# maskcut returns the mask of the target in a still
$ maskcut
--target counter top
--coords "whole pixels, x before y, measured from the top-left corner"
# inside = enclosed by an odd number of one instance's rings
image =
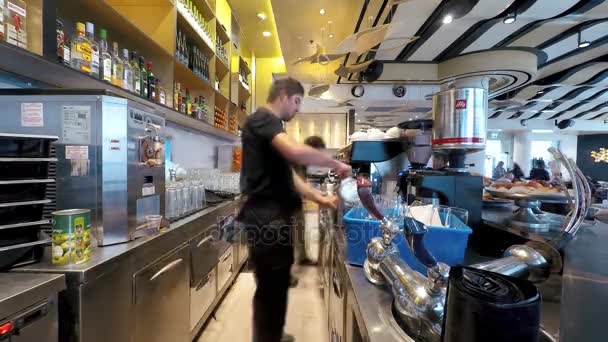
[[[393,296],[390,287],[373,285],[366,278],[362,267],[352,266],[346,261],[345,251],[346,245],[344,233],[338,227],[332,234],[333,241],[344,264],[348,278],[349,285],[352,289],[355,301],[347,303],[349,310],[353,310],[362,330],[362,334],[367,337],[366,341],[374,342],[413,341],[399,326],[392,314],[392,306]],[[551,277],[548,281],[538,286],[543,294],[542,315],[542,326],[550,335],[559,336],[560,305],[559,300],[559,295],[561,288],[561,276],[556,275]],[[484,208],[484,220],[496,220],[502,227],[509,228],[504,223],[511,213],[511,208],[501,208],[488,210]],[[548,237],[537,237],[541,240]],[[468,260],[476,262],[478,260]]]
[[[64,290],[66,286],[64,275],[52,274],[42,274],[38,273],[34,274],[4,273],[0,273],[0,320],[1,320],[27,307],[44,300],[53,294]]]
[[[234,205],[240,204],[240,197],[232,201],[228,201],[205,209],[197,213],[193,214],[171,224],[169,228],[156,235],[148,237],[142,237],[129,242],[109,246],[99,247],[94,247],[92,251],[90,260],[80,264],[75,264],[63,266],[57,265],[53,265],[51,261],[50,248],[46,248],[42,260],[38,263],[14,269],[10,272],[23,272],[58,273],[65,274],[68,281],[75,281],[84,283],[98,277],[117,266],[122,260],[132,254],[135,249],[150,249],[152,254],[153,250],[157,248],[161,245],[170,245],[166,243],[170,241],[176,241],[173,248],[183,245],[184,235],[192,236],[203,231],[207,227],[191,227],[195,221],[207,215],[212,216],[217,213]],[[217,224],[213,218],[209,218],[212,220],[201,224],[210,225]],[[146,260],[147,263],[152,260]]]

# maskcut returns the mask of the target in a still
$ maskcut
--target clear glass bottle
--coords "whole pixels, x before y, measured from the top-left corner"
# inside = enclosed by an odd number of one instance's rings
[[[99,43],[100,53],[100,79],[109,83],[112,83],[112,57],[109,52],[109,48],[107,40],[107,32],[105,29],[101,29],[99,33],[100,39]]]
[[[72,40],[71,45],[71,67],[88,74],[91,74],[91,67],[92,53],[91,44],[85,35],[85,24],[78,22],[76,25],[76,30],[77,36]]]
[[[133,72],[130,66],[129,59],[129,52],[126,48],[122,50],[122,59],[124,64],[123,67],[123,88],[129,91],[133,91]]]
[[[167,102],[166,101],[167,97],[166,96],[166,92],[163,86],[162,87],[162,83],[158,78],[157,80],[158,97],[159,97],[158,103],[159,103],[166,106]]]
[[[133,80],[132,85],[133,83],[133,90],[137,95],[141,96],[141,69],[139,68],[139,64],[137,56],[137,52],[133,51],[131,51],[130,61],[130,67],[132,72]]]
[[[118,46],[118,42],[113,42],[112,59],[112,84],[122,88],[123,86],[123,79],[124,67],[123,62],[119,56]]]
[[[99,78],[100,74],[100,53],[99,46],[94,36],[94,32],[95,32],[93,23],[87,22],[86,25],[86,37],[89,41],[91,45],[91,75],[95,77],[95,78]]]
[[[68,66],[71,66],[71,42],[69,36],[70,35],[64,34],[63,41],[64,39],[63,45],[64,43],[63,50],[63,63]]]
[[[141,72],[140,76],[141,80],[141,89],[140,96],[147,99],[148,97],[148,89],[149,91],[148,82],[148,75],[146,67],[145,59],[142,55],[139,58],[139,67]]]
[[[64,33],[63,24],[59,18],[57,18],[56,21],[57,51],[57,58],[59,63],[63,63],[64,61]],[[1,4],[2,0],[0,0]]]

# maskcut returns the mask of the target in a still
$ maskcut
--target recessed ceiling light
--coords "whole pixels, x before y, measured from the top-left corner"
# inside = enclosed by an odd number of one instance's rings
[[[261,20],[265,20],[267,17],[265,13],[261,12],[260,11],[257,15],[257,17]]]
[[[544,90],[540,90],[536,93],[539,95],[540,95],[544,94]]]
[[[322,8],[322,10],[321,8],[319,13],[322,15],[324,15],[326,13],[325,9]]]
[[[297,60],[300,61],[302,60],[302,57],[298,57]]]
[[[531,132],[534,133],[539,133],[544,134],[553,133],[553,130],[543,129],[532,129]]]
[[[262,33],[264,37],[270,37],[271,35],[272,34],[268,31],[265,31]]]
[[[334,34],[329,34],[328,37],[329,39],[333,39],[334,38]]]
[[[579,29],[577,36],[578,46],[580,48],[585,48],[591,45],[591,44],[589,41],[585,40],[583,42],[582,37],[582,33]]]
[[[503,23],[506,24],[510,24],[514,23],[517,19],[517,15],[516,12],[514,12],[509,14],[503,19]]]
[[[442,21],[444,25],[445,24],[448,24],[452,22],[453,22],[453,17],[449,14],[445,16]]]

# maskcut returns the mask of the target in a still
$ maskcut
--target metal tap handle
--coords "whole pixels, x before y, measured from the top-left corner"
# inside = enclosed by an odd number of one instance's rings
[[[414,255],[425,267],[430,268],[437,266],[437,261],[424,244],[424,236],[428,230],[423,223],[411,217],[406,216],[404,219],[405,236],[411,251]]]
[[[376,206],[371,190],[371,182],[363,177],[357,177],[357,192],[359,196],[360,201],[364,208],[376,219],[380,221],[384,221],[384,216],[380,210]]]

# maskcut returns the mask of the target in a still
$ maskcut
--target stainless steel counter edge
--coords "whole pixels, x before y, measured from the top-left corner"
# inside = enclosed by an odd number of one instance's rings
[[[5,273],[0,273],[0,319],[3,319],[27,307],[47,299],[51,296],[55,295],[66,288],[65,279],[64,275],[52,274],[27,274]]]
[[[361,329],[365,341],[376,342],[404,342],[414,342],[397,324],[392,314],[392,306],[393,296],[389,288],[372,285],[366,278],[362,267],[352,266],[347,262],[345,253],[346,244],[344,232],[340,229],[335,229],[333,235],[334,242],[337,246],[348,275],[348,287],[352,289],[354,296],[355,302],[347,302],[348,307],[347,310],[353,310]]]
[[[50,248],[46,248],[44,258],[38,263],[11,270],[11,272],[36,273],[58,273],[65,274],[67,282],[87,283],[116,268],[119,264],[137,251],[136,256],[129,261],[141,267],[153,261],[179,247],[194,237],[217,223],[217,218],[230,214],[239,207],[241,199],[238,198],[203,210],[171,224],[169,229],[154,236],[140,238],[130,242],[114,245],[94,248],[89,261],[79,264],[63,266],[53,265],[50,258]]]

